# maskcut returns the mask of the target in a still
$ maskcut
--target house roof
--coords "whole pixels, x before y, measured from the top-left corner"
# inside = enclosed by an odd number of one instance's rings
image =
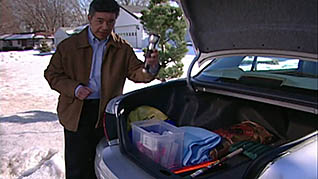
[[[138,19],[142,16],[141,11],[147,9],[147,7],[141,6],[137,6],[125,5],[121,5],[121,8],[126,11],[126,12],[130,14],[137,19]]]
[[[5,40],[16,40],[27,39],[31,39],[36,35],[32,34],[12,34],[12,35],[5,38]]]
[[[88,24],[86,24],[76,27],[60,27],[59,29],[63,31],[68,35],[72,35],[73,34],[78,33],[84,29]]]
[[[16,40],[33,39],[38,39],[53,38],[51,35],[46,36],[42,34],[30,33],[23,33],[19,34],[4,34],[0,36],[0,40]]]
[[[3,40],[7,37],[11,36],[13,34],[2,34],[4,35],[0,35],[0,40]]]
[[[139,6],[125,5],[121,5],[121,7],[125,8],[127,10],[132,13],[141,13],[142,10],[146,10],[148,8],[144,6]]]

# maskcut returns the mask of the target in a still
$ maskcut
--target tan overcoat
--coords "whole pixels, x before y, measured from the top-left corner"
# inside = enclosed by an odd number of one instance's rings
[[[44,76],[52,89],[56,90],[60,94],[59,96],[57,110],[59,121],[65,128],[72,131],[76,131],[78,127],[83,101],[75,97],[75,89],[79,84],[86,85],[88,84],[90,74],[93,52],[88,40],[88,27],[81,32],[66,39],[59,44],[47,68],[44,72]],[[131,46],[126,41],[122,39],[116,34],[112,33],[106,47],[106,51],[102,63],[101,86],[101,94],[99,112],[99,119],[95,127],[101,126],[100,125],[105,108],[109,100],[117,96],[122,94],[124,83],[126,78],[136,82],[148,82],[154,79],[154,76],[150,74],[142,72],[143,62],[137,58]]]

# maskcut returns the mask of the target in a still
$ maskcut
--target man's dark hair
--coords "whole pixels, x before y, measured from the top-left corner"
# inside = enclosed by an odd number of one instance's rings
[[[93,16],[95,13],[96,12],[106,12],[115,13],[116,15],[116,17],[118,17],[120,8],[118,4],[115,0],[93,0],[90,5],[89,10],[89,15]]]

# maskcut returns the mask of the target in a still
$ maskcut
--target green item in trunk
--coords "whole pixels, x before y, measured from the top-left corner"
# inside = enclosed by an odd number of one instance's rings
[[[256,142],[250,141],[243,141],[236,143],[231,146],[229,150],[229,152],[232,152],[238,149],[239,148],[244,148],[243,154],[249,158],[253,160],[263,153],[270,150],[271,148],[270,146]]]

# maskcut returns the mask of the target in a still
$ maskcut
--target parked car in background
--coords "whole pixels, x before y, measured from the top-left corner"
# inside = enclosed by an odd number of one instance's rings
[[[269,0],[265,1],[235,0],[180,0],[179,3],[189,23],[189,28],[196,54],[189,68],[186,79],[180,79],[167,82],[134,91],[115,98],[107,105],[105,125],[105,129],[109,140],[103,139],[98,146],[95,162],[95,167],[98,178],[218,178],[317,178],[318,98],[318,91],[317,0],[300,1],[296,0]],[[220,149],[219,145],[230,147],[222,157],[220,153],[213,159],[212,150],[208,153],[209,157],[202,162],[211,162],[210,168],[190,170],[188,169],[198,165],[164,166],[161,161],[166,158],[167,150],[158,151],[163,147],[151,142],[156,141],[165,134],[160,134],[150,139],[145,135],[135,143],[132,128],[136,123],[131,120],[131,113],[143,106],[149,106],[156,109],[167,116],[167,121],[178,129],[189,128],[215,132],[221,139],[214,149]],[[257,152],[248,152],[251,148],[245,148],[252,141],[241,140],[244,133],[250,139],[256,136],[253,146],[259,145]],[[148,149],[156,152],[161,155],[155,159],[148,155]],[[140,125],[139,133],[147,134],[149,128]],[[165,140],[160,140],[160,144],[169,142],[175,135],[168,136]],[[193,72],[193,68],[199,68],[198,74]],[[185,134],[183,140],[185,147],[187,138]],[[180,169],[188,171],[177,173]],[[225,145],[224,141],[232,140]],[[256,135],[255,131],[261,132]]]

